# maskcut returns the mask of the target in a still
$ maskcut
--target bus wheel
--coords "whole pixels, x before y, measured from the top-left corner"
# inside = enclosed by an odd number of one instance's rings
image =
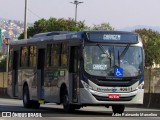
[[[67,90],[64,90],[63,95],[63,107],[65,112],[72,112],[74,109],[72,105],[70,104],[69,103],[69,98]]]
[[[124,112],[125,106],[126,105],[112,105],[112,109],[114,114],[119,113],[117,114],[122,114]]]
[[[23,104],[25,108],[30,108],[31,106],[31,102],[29,96],[29,91],[28,86],[24,86],[23,91]]]

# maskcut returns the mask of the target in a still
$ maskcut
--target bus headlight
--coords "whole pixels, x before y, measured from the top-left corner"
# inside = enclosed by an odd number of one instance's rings
[[[88,89],[88,90],[93,88],[87,84],[87,83],[82,80],[81,81],[82,85],[83,83],[84,88]]]
[[[144,80],[136,89],[136,90],[140,89],[144,89]]]

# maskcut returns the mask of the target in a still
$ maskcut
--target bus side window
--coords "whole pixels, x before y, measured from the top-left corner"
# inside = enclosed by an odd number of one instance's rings
[[[33,66],[35,66],[36,68],[37,62],[37,48],[38,47],[34,46],[33,59]]]
[[[36,55],[37,57],[36,53],[37,55],[37,50],[36,46],[30,46],[29,49],[29,66],[32,67],[36,67]]]
[[[29,59],[28,51],[28,47],[22,47],[20,53],[21,51],[20,56],[21,54],[20,60],[21,58],[20,63],[20,67],[28,67]]]
[[[46,53],[47,51],[46,56],[46,63],[47,67],[50,67],[51,65],[51,52],[52,44],[48,44],[47,46],[47,50]]]
[[[52,45],[51,54],[51,66],[56,67],[60,66],[60,48],[61,48],[60,44],[54,44]]]
[[[68,60],[67,61],[68,57],[67,59],[68,53],[68,48],[67,43],[66,43],[62,44],[61,58],[61,66],[67,66]]]

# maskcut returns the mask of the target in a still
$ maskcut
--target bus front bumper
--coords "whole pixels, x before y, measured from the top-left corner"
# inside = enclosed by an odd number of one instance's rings
[[[106,105],[113,104],[143,104],[144,89],[139,89],[135,91],[127,93],[109,93],[99,92],[91,90],[84,88],[80,88],[80,103],[83,104],[98,104],[96,105],[101,104],[102,106],[102,104]],[[117,95],[117,94],[121,97],[117,98],[111,98],[107,97],[111,94],[113,95],[113,94]]]

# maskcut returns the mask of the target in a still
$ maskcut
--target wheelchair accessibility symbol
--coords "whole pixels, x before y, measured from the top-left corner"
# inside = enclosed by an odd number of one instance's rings
[[[114,76],[119,76],[117,77],[122,76],[123,76],[123,69],[121,68],[115,68],[114,71]]]

